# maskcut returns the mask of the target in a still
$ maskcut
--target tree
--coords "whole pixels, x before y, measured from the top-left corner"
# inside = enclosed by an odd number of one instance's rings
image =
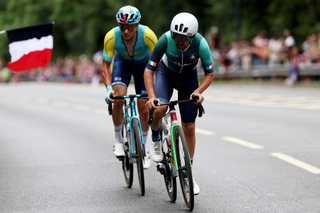
[[[320,1],[316,0],[284,0],[280,1],[276,0],[263,0],[259,1],[253,0],[199,0],[195,1],[165,0],[160,1],[148,0],[121,0],[117,1],[111,0],[48,0],[44,1],[30,0],[0,0],[0,30],[6,30],[40,24],[55,21],[53,28],[54,44],[52,60],[70,55],[76,55],[84,54],[91,56],[97,51],[103,49],[103,42],[105,34],[112,28],[117,26],[115,16],[120,7],[130,4],[136,6],[140,11],[142,15],[141,23],[150,27],[156,34],[159,37],[168,30],[172,19],[178,12],[189,12],[193,14],[198,18],[199,24],[199,32],[204,35],[209,30],[211,26],[217,26],[223,43],[230,43],[236,39],[236,19],[235,14],[237,1],[241,1],[241,23],[240,36],[244,39],[251,40],[260,30],[264,29],[271,34],[276,33],[282,36],[282,31],[286,28],[290,29],[298,44],[302,44],[308,34],[320,32]],[[5,58],[8,62],[10,58],[8,50],[8,42],[6,37],[3,33],[0,37],[0,57]]]

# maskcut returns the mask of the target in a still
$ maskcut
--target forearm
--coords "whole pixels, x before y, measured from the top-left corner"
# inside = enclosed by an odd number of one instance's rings
[[[194,91],[199,93],[201,94],[207,89],[213,80],[214,78],[214,72],[210,73],[205,74],[205,75],[201,81],[200,85],[199,86],[199,87]]]
[[[110,68],[110,66],[111,62],[103,61],[102,67],[101,69],[101,73],[102,79],[105,85],[106,86],[107,86],[111,85],[112,81],[111,79],[112,79]]]
[[[154,90],[154,79],[153,81],[154,72],[151,70],[147,68],[146,67],[144,74],[144,79],[145,85],[149,98],[150,99],[154,99],[156,98]]]

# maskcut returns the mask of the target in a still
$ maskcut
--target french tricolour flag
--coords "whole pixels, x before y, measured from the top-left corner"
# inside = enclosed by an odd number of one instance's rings
[[[9,42],[9,50],[11,57],[11,62],[7,63],[7,68],[14,71],[23,71],[34,68],[44,67],[50,62],[52,53],[53,45],[52,27],[52,23],[47,23],[49,24],[45,24],[10,30],[6,31]]]

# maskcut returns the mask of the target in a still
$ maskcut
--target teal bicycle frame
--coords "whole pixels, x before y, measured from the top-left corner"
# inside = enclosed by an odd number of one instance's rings
[[[127,141],[124,145],[125,156],[118,159],[122,161],[122,167],[124,174],[126,183],[128,188],[131,188],[133,180],[133,164],[135,163],[137,164],[137,168],[139,180],[140,190],[141,195],[145,195],[144,167],[143,169],[144,156],[146,156],[143,135],[140,118],[138,116],[136,110],[136,105],[135,98],[143,97],[147,97],[147,94],[131,94],[133,95],[115,96],[111,96],[110,99],[124,99],[124,108],[123,127],[122,131],[125,130],[124,134],[126,134]],[[109,104],[108,109],[110,116],[112,113],[112,104]],[[126,99],[130,99],[129,104],[127,104]],[[130,151],[130,147],[127,146],[132,146]]]
[[[144,141],[143,136],[141,124],[140,118],[138,116],[136,112],[136,107],[135,103],[134,98],[138,97],[142,97],[145,95],[138,94],[136,95],[126,95],[122,97],[126,99],[129,98],[130,98],[129,104],[126,104],[126,100],[125,103],[125,111],[126,125],[129,124],[130,128],[130,135],[131,153],[133,156],[134,152],[133,146],[132,142],[133,140],[132,136],[133,124],[132,120],[135,118],[139,121],[138,124],[139,122],[140,131],[141,141],[143,145],[144,153],[145,153]],[[130,109],[131,117],[129,114],[129,108]]]

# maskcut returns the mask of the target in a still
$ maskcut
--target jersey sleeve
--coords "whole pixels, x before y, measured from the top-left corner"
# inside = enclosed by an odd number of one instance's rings
[[[148,27],[146,27],[144,35],[144,39],[145,43],[148,48],[150,52],[151,53],[152,53],[155,46],[157,42],[157,37],[153,31]]]
[[[150,57],[150,59],[147,65],[147,68],[153,71],[155,71],[163,55],[166,51],[167,47],[167,37],[164,33],[160,38],[156,44]]]
[[[201,59],[203,68],[205,73],[210,73],[214,72],[213,68],[213,64],[212,60],[209,46],[207,42],[203,37],[200,43],[199,55]]]
[[[112,29],[105,35],[104,42],[103,55],[103,59],[107,61],[112,61],[113,53],[114,53],[115,41],[115,36],[114,29]]]

